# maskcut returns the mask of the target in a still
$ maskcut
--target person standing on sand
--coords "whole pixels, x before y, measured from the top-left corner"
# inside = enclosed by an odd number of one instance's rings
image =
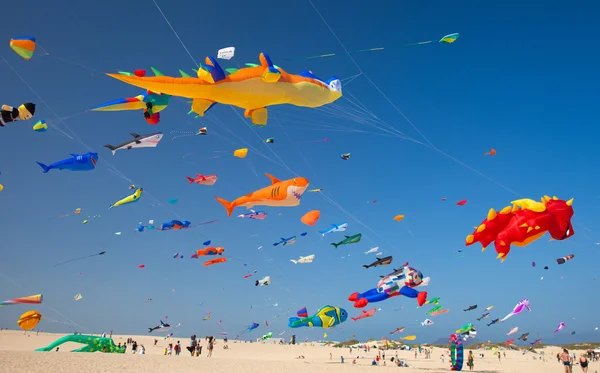
[[[563,352],[561,353],[560,358],[564,366],[564,372],[567,373],[572,373],[571,362],[571,358],[569,354],[567,349],[563,349]]]
[[[212,354],[214,346],[214,339],[212,338],[210,338],[208,346],[208,352],[207,357],[212,357]]]
[[[498,355],[498,359],[500,363],[501,361],[501,354],[499,350],[497,353]]]
[[[474,356],[472,350],[470,350],[469,353],[467,363],[468,367],[469,365],[469,370],[472,371],[474,367]]]
[[[585,354],[583,352],[581,355],[580,353],[579,363],[583,373],[587,373],[588,369],[588,360]]]

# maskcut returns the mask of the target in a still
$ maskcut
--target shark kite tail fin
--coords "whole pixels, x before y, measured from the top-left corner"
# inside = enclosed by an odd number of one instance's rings
[[[217,197],[214,198],[223,205],[227,211],[228,215],[228,217],[230,217],[235,207],[233,203],[221,198]]]
[[[112,151],[113,156],[114,156],[116,152],[116,148],[113,146],[109,144],[103,146],[107,148]]]
[[[295,264],[296,264],[299,262],[296,260],[289,260]]]
[[[364,268],[368,269],[370,267],[367,265],[363,265]]]
[[[340,245],[336,243],[331,243],[331,245],[332,245],[336,248]]]
[[[194,183],[194,179],[188,176],[185,177],[189,180],[189,184],[190,184]]]
[[[43,172],[44,173],[48,173],[50,169],[48,166],[40,162],[36,162],[41,168],[42,166]]]

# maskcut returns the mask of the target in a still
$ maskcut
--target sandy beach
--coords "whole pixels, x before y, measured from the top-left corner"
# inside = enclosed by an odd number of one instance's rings
[[[369,353],[355,349],[350,353],[348,348],[323,347],[318,344],[283,345],[268,343],[249,343],[229,341],[229,349],[223,349],[223,341],[218,339],[212,358],[206,358],[206,348],[200,357],[193,357],[184,349],[188,345],[189,339],[179,339],[183,348],[181,355],[164,356],[164,348],[170,343],[176,343],[178,339],[169,340],[156,336],[158,340],[157,347],[153,346],[155,336],[130,336],[146,349],[146,355],[133,355],[129,346],[126,354],[88,353],[71,353],[70,351],[82,345],[74,343],[66,343],[60,346],[60,352],[34,352],[36,348],[44,347],[66,334],[30,333],[0,330],[0,372],[147,372],[246,372],[250,373],[281,372],[291,373],[300,372],[344,372],[350,370],[354,372],[371,371],[375,369],[399,369],[405,372],[450,372],[447,349],[434,347],[430,359],[425,359],[421,353],[415,360],[414,351],[398,351],[398,357],[406,361],[410,367],[397,367],[388,360],[395,355],[395,351],[386,351],[387,356],[386,367],[381,361],[379,366],[373,367],[371,363],[377,354],[377,349],[371,349]],[[506,357],[499,361],[492,351],[475,351],[475,372],[536,373],[563,372],[563,368],[553,356],[559,351],[559,347],[547,347],[541,351],[545,351],[545,362],[531,353],[523,354],[517,351],[506,351]],[[112,336],[115,343],[124,343],[129,336]],[[590,363],[589,372],[594,372],[600,368],[600,363]],[[579,372],[580,368],[576,365],[572,372]],[[443,352],[446,358],[444,363],[440,358]],[[485,358],[478,357],[480,352],[485,353]],[[345,363],[341,364],[341,356],[345,357]],[[297,359],[302,354],[306,359]],[[206,343],[203,339],[202,343],[205,348]],[[466,365],[464,371],[469,371]]]

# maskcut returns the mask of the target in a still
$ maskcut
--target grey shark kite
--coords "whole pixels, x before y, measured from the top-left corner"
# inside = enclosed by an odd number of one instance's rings
[[[105,145],[103,146],[111,150],[113,155],[114,155],[117,150],[126,149],[139,148],[152,147],[156,147],[164,135],[160,132],[156,133],[144,135],[139,135],[135,133],[130,133],[133,137],[133,139],[118,145],[119,146]]]

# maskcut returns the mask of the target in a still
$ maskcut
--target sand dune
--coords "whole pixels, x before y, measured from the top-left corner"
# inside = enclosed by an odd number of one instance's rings
[[[146,373],[161,372],[242,372],[253,373],[284,372],[288,373],[305,372],[359,372],[376,369],[399,369],[404,372],[449,372],[448,349],[433,348],[432,359],[425,359],[421,354],[415,359],[413,351],[398,351],[398,356],[409,364],[409,368],[397,367],[388,360],[395,355],[396,351],[386,351],[386,366],[371,367],[371,363],[378,351],[374,349],[367,353],[354,349],[351,355],[348,348],[323,347],[316,344],[287,345],[229,342],[229,349],[223,349],[223,340],[218,340],[211,359],[206,357],[206,349],[204,348],[200,357],[193,357],[184,349],[188,345],[189,339],[180,339],[183,350],[180,356],[164,356],[163,352],[168,343],[176,343],[178,339],[168,341],[158,336],[159,340],[157,346],[153,347],[154,336],[132,336],[138,343],[146,347],[146,355],[133,355],[129,346],[127,354],[85,353],[72,353],[68,351],[82,346],[74,343],[66,343],[61,346],[59,352],[34,352],[35,348],[45,347],[65,334],[38,333],[26,333],[15,331],[0,331],[0,372],[54,372],[142,372]],[[475,372],[540,373],[561,372],[563,368],[557,361],[555,355],[559,351],[559,347],[545,347],[545,361],[540,360],[531,353],[522,354],[516,351],[506,351],[506,357],[500,361],[489,351],[475,351]],[[128,336],[113,336],[114,343],[124,343]],[[600,369],[600,363],[590,363],[590,373]],[[477,357],[480,352],[486,354],[484,359]],[[442,352],[446,357],[445,363],[440,360]],[[581,369],[576,365],[573,371],[577,372]],[[345,363],[341,364],[341,356],[345,357]],[[305,359],[296,359],[300,355],[304,355]],[[206,348],[206,342],[202,339],[202,344]],[[467,367],[462,371],[469,371]]]

